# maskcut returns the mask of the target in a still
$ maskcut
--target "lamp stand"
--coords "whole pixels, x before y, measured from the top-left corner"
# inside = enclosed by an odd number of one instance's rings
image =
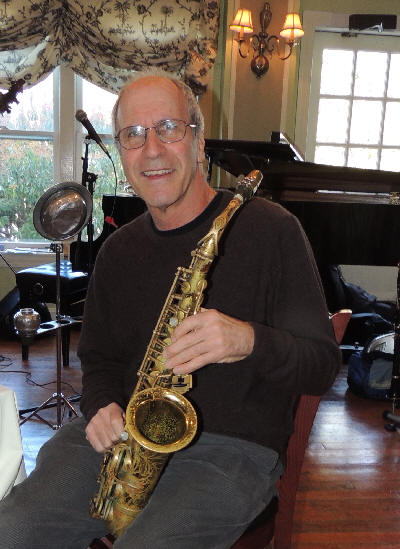
[[[61,331],[65,324],[62,319],[60,313],[60,277],[60,265],[61,261],[60,258],[63,247],[61,243],[57,242],[52,242],[51,247],[56,255],[56,341],[56,392],[28,415],[20,423],[21,426],[32,417],[35,416],[41,421],[45,423],[55,430],[58,430],[62,425],[65,410],[67,407],[70,413],[78,416],[76,411],[70,402],[63,394],[61,390],[62,376],[62,338]],[[56,424],[52,424],[46,419],[39,415],[40,411],[51,406],[54,401],[57,409],[57,420]]]

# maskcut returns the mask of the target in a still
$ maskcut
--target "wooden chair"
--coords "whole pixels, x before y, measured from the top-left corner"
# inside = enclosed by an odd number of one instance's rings
[[[294,424],[294,431],[289,441],[286,456],[286,468],[278,484],[279,500],[274,499],[264,512],[253,522],[237,542],[230,549],[266,549],[273,538],[273,549],[287,549],[291,548],[291,542],[296,494],[305,452],[308,444],[308,439],[319,404],[321,396],[301,395],[297,405]],[[331,319],[337,342],[340,344],[351,316],[351,310],[344,309],[332,315]]]

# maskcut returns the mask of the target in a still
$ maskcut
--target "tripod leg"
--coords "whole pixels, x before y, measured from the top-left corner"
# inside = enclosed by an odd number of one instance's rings
[[[54,394],[45,401],[37,408],[33,411],[20,422],[20,426],[22,425],[32,417],[35,416],[41,421],[53,428],[53,425],[48,421],[39,415],[38,412],[46,408],[47,406],[51,401],[56,399],[56,394]]]
[[[61,395],[64,404],[64,408],[68,408],[70,412],[69,414],[70,416],[73,414],[74,415],[78,418],[78,414],[75,409],[69,401],[69,400],[64,397],[64,395]],[[72,413],[71,415],[71,411]]]

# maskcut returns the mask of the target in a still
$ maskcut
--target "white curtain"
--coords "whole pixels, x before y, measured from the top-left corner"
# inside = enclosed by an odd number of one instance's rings
[[[182,77],[198,95],[206,90],[210,70],[216,57],[219,16],[219,0],[3,0],[0,4],[0,88],[9,88],[12,81],[24,79],[24,87],[35,84],[61,63],[69,65],[73,71],[92,82],[110,91],[117,92],[133,72],[149,66],[155,66]]]

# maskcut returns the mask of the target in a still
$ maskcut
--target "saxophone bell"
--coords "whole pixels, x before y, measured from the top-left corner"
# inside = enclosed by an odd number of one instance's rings
[[[157,387],[145,389],[135,394],[131,399],[128,406],[126,416],[126,429],[131,437],[139,444],[149,450],[160,453],[170,453],[178,451],[188,445],[193,439],[197,430],[197,415],[193,406],[185,397],[172,389]]]

